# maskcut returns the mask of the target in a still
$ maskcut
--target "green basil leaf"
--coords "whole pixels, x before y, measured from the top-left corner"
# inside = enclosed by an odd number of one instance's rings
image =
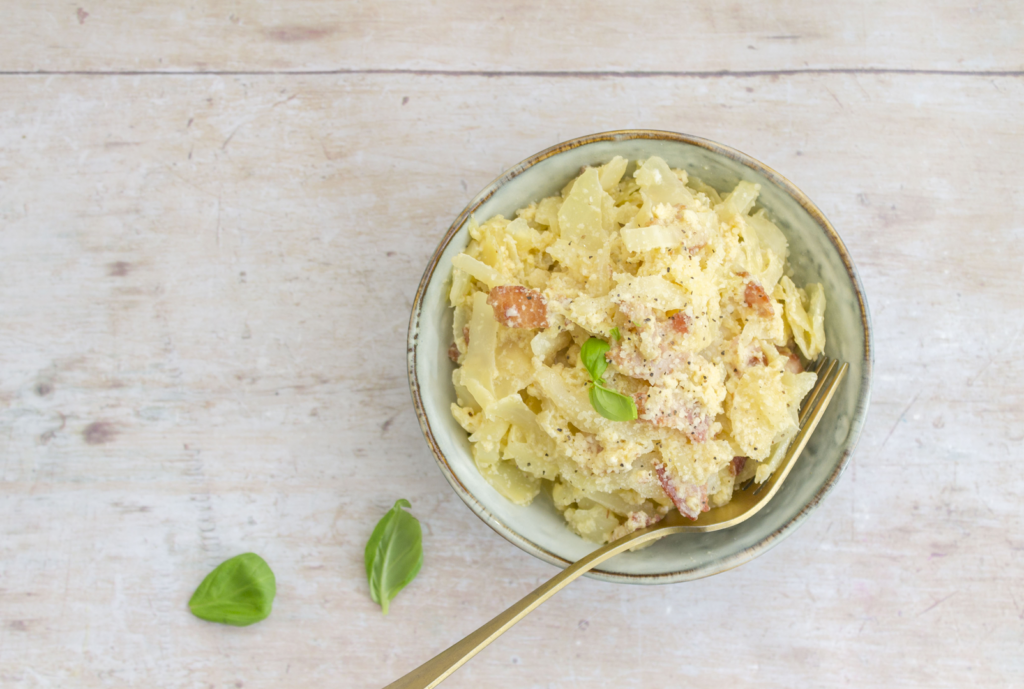
[[[634,400],[630,397],[608,389],[596,384],[590,387],[589,395],[592,406],[601,416],[614,421],[627,421],[637,419],[638,413]]]
[[[604,354],[610,349],[610,345],[606,342],[597,338],[590,337],[583,345],[580,352],[581,361],[595,382],[601,382],[603,374],[607,368],[608,364]]]
[[[617,341],[621,340],[621,335],[619,330],[617,327],[613,327],[610,332],[612,338]]]
[[[392,508],[377,524],[366,546],[364,560],[372,600],[381,605],[383,613],[387,614],[390,602],[419,572],[423,562],[421,525],[418,520],[402,508],[411,507],[410,501],[399,499]]]
[[[189,602],[189,607],[194,615],[204,620],[236,626],[247,626],[265,619],[270,614],[276,591],[276,578],[268,565],[258,554],[246,553],[229,559],[222,563],[206,576],[194,593]]]

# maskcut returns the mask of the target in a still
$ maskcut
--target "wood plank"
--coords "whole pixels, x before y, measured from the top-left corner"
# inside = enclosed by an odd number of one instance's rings
[[[833,495],[801,530],[768,554],[737,570],[692,584],[640,589],[587,580],[576,583],[456,674],[445,687],[649,686],[669,680],[740,687],[845,686],[1013,686],[1024,680],[1024,625],[1021,450],[1024,305],[1019,298],[1024,237],[1022,79],[836,74],[738,78],[562,79],[371,75],[271,76],[0,77],[0,225],[6,258],[0,282],[0,679],[3,686],[381,686],[449,644],[554,573],[490,532],[454,495],[434,466],[412,413],[404,370],[404,335],[414,287],[438,237],[468,200],[504,168],[553,143],[581,134],[632,125],[689,131],[742,149],[790,177],[836,222],[863,274],[877,329],[877,371],[872,409],[854,464]],[[279,594],[272,617],[252,628],[229,629],[197,621],[185,609],[188,597],[210,566],[246,549],[263,553],[278,574]],[[367,596],[361,551],[375,521],[397,497],[408,497],[425,526],[426,565],[385,618]]]
[[[287,3],[208,0],[185,4],[168,0],[128,3],[105,0],[8,2],[0,28],[0,71],[202,71],[417,70],[677,72],[861,69],[1020,71],[1024,65],[1024,23],[1012,3],[939,1],[822,3],[811,0],[786,0],[753,4],[739,0],[677,4],[657,0],[643,0],[625,5],[607,0],[576,4],[525,0],[512,5],[455,0],[428,3],[295,0]]]

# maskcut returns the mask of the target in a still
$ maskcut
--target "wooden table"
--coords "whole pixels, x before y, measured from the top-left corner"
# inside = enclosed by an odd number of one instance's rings
[[[404,361],[408,309],[423,267],[444,229],[473,195],[506,167],[556,142],[587,133],[632,126],[682,131],[727,143],[777,168],[808,193],[840,229],[867,286],[877,342],[873,403],[855,460],[837,489],[798,533],[747,566],[697,583],[635,588],[583,579],[569,588],[454,675],[444,687],[988,687],[1024,685],[1024,298],[1024,23],[1014,3],[646,2],[626,3],[322,2],[0,1],[0,552],[0,685],[7,687],[380,687],[452,643],[555,571],[500,539],[463,506],[436,469],[412,412]],[[244,630],[202,622],[188,613],[187,600],[208,569],[245,550],[263,554],[278,575],[279,592],[271,618]],[[425,567],[384,618],[368,596],[361,553],[375,522],[397,497],[408,497],[425,530]]]

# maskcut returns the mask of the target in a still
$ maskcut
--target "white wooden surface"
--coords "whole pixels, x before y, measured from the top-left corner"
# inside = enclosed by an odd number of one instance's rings
[[[728,143],[777,168],[807,192],[839,228],[863,275],[874,317],[877,371],[869,420],[853,464],[835,492],[799,532],[750,565],[697,583],[652,588],[579,581],[459,671],[445,687],[988,687],[1024,685],[1024,358],[1024,191],[1024,25],[1013,3],[758,3],[640,3],[629,17],[621,3],[487,5],[449,0],[422,10],[405,3],[0,3],[0,687],[380,687],[451,643],[554,573],[489,530],[456,498],[435,467],[412,413],[404,368],[404,338],[411,298],[432,246],[465,202],[504,168],[553,143],[585,133],[628,127],[671,128]],[[242,630],[204,623],[190,616],[185,602],[210,567],[247,549],[263,554],[278,575],[279,595],[269,620]],[[385,618],[367,596],[361,551],[376,519],[399,497],[409,498],[425,529],[426,566]]]

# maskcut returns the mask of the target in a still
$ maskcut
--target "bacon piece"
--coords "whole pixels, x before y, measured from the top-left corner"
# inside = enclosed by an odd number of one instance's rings
[[[748,358],[747,365],[749,367],[760,365],[767,365],[767,357],[763,351],[758,354],[752,355]]]
[[[692,320],[690,316],[685,313],[680,311],[671,317],[668,322],[671,329],[680,335],[684,335],[689,332],[689,329],[692,324]]]
[[[646,412],[645,406],[648,395],[646,391],[641,390],[632,395],[637,408],[638,418],[642,417]]]
[[[691,355],[686,353],[670,351],[656,359],[650,361],[645,359],[640,353],[634,350],[627,354],[623,347],[616,342],[606,355],[607,359],[616,365],[620,373],[627,376],[647,381],[651,383],[656,382],[671,372],[687,364]]]
[[[511,328],[536,329],[548,327],[546,299],[540,291],[520,286],[498,286],[491,289],[486,302],[494,309],[494,314],[497,321]]]
[[[670,336],[674,334],[682,335],[687,333],[692,323],[692,318],[684,312],[680,311],[665,320],[658,319],[653,309],[646,305],[630,301],[625,301],[619,304],[619,311],[630,320],[637,332],[644,332],[659,333],[664,336]]]
[[[707,499],[707,485],[697,486],[691,483],[686,483],[670,475],[665,464],[655,461],[654,468],[659,480],[665,492],[679,511],[682,514],[694,520],[698,518],[700,513],[709,510]]]
[[[651,515],[641,511],[628,513],[626,522],[613,530],[608,539],[608,543],[640,529],[650,526],[662,520],[664,515],[657,514]]]
[[[450,346],[447,353],[450,360],[458,365],[459,361],[460,353],[456,342],[453,342]],[[464,326],[463,333],[463,339],[466,347],[468,348],[470,335],[470,330],[468,326]]]
[[[744,456],[735,456],[730,463],[730,468],[733,475],[736,476],[740,474],[744,467],[748,458]]]
[[[697,443],[705,442],[709,439],[710,431],[713,420],[709,415],[701,414],[698,408],[692,406],[687,408],[685,413],[686,425],[682,430],[692,442]]]
[[[783,347],[778,349],[780,354],[787,357],[784,367],[784,370],[791,373],[798,374],[804,372],[805,370],[799,357],[789,349]]]
[[[753,281],[747,283],[744,294],[744,300],[747,306],[755,310],[758,315],[762,317],[770,317],[774,315],[774,309],[772,305],[772,301],[761,285]]]
[[[703,412],[699,406],[682,395],[670,393],[661,388],[653,388],[659,393],[651,405],[650,391],[646,390],[636,393],[634,397],[638,411],[638,419],[656,426],[673,428],[684,433],[692,443],[701,443],[709,439],[713,418]]]
[[[650,526],[662,520],[664,515],[656,514],[652,515],[641,511],[636,511],[628,514],[626,523],[633,531]]]
[[[666,375],[688,364],[693,354],[679,350],[679,338],[688,332],[694,320],[686,313],[679,312],[667,319],[658,317],[651,307],[632,301],[625,301],[619,304],[619,311],[630,321],[622,327],[628,341],[618,340],[613,343],[606,359],[616,364],[621,374],[655,384]],[[651,359],[640,352],[636,343],[645,338],[651,338],[660,345],[660,350]]]

